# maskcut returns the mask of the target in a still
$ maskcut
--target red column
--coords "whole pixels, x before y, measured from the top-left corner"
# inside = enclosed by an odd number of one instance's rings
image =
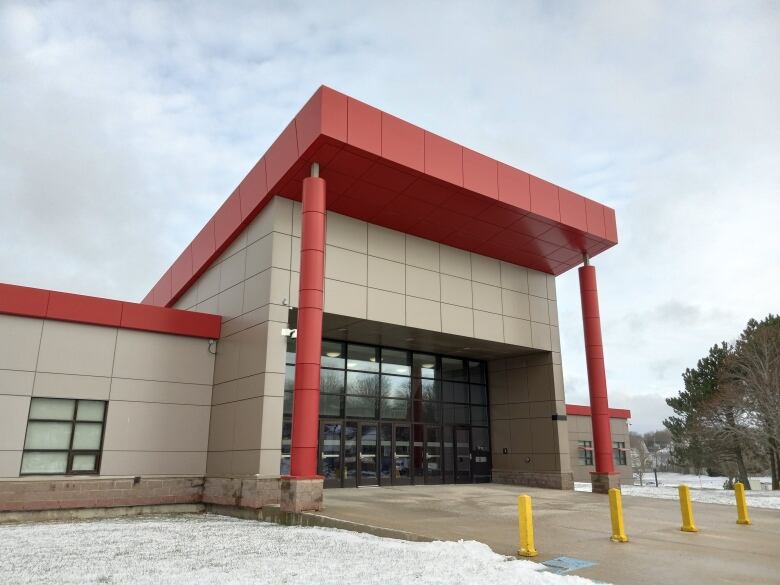
[[[326,213],[326,182],[317,176],[317,167],[313,165],[312,176],[304,179],[302,201],[300,275],[292,430],[290,475],[294,477],[311,477],[316,475],[318,455],[318,434],[320,387],[320,362],[322,333]]]
[[[611,432],[604,358],[595,267],[588,264],[586,258],[586,264],[579,268],[579,275],[586,357],[590,400],[596,473],[607,474],[614,473]]]

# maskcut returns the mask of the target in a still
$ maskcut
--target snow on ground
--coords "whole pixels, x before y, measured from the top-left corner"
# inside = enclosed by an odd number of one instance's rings
[[[541,564],[511,559],[494,553],[485,545],[474,541],[415,543],[332,529],[292,527],[209,515],[181,515],[144,517],[91,521],[55,522],[0,525],[0,584],[66,585],[75,584],[189,585],[330,584],[357,583],[364,585],[392,583],[495,585],[593,585],[593,581],[574,576],[561,576],[542,571]]]
[[[733,490],[724,490],[723,485],[727,478],[689,475],[666,472],[658,472],[658,487],[651,485],[637,486],[623,485],[620,490],[624,496],[635,496],[678,500],[678,485],[687,484],[691,489],[691,499],[696,502],[735,505],[735,496]],[[780,491],[768,491],[748,490],[746,494],[748,507],[780,509]],[[575,491],[591,491],[591,483],[575,482]],[[644,482],[656,480],[651,472],[643,477]],[[763,481],[768,478],[757,478]]]

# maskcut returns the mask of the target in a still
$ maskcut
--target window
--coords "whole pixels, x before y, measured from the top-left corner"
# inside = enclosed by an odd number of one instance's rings
[[[106,411],[106,401],[45,398],[32,398],[31,402],[20,475],[43,474],[98,474],[99,468]]]
[[[579,463],[582,465],[593,465],[593,456],[592,441],[580,440],[578,442],[578,453]]]
[[[627,458],[626,453],[625,442],[613,442],[613,456],[614,462],[618,465],[627,465]]]

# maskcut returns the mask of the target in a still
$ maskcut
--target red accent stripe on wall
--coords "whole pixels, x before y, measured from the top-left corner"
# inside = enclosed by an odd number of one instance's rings
[[[591,416],[591,408],[586,405],[582,405],[566,404],[566,411],[567,415]],[[611,418],[627,419],[631,419],[631,413],[629,409],[609,408],[609,414]]]
[[[213,339],[219,339],[221,328],[221,316],[174,309],[41,289],[0,283],[0,314],[66,321],[78,323]]]

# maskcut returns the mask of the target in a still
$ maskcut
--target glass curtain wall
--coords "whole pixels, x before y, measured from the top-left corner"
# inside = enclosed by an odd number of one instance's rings
[[[324,340],[322,345],[319,453],[319,470],[330,487],[369,485],[490,481],[488,398],[485,363],[480,361],[367,345]],[[288,344],[285,384],[281,474],[289,473],[289,463],[295,358],[294,341]]]

